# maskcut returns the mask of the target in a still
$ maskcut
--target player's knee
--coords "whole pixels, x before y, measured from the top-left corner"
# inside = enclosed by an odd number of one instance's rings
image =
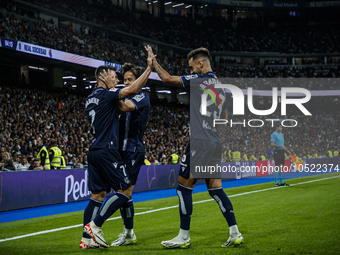
[[[131,198],[132,196],[132,191],[131,186],[130,188],[122,190],[116,191],[122,193],[127,196]]]
[[[105,197],[106,197],[106,193],[108,192],[104,191],[98,191],[96,192],[92,192],[91,197],[93,199],[98,201],[102,201],[100,202],[104,201]]]

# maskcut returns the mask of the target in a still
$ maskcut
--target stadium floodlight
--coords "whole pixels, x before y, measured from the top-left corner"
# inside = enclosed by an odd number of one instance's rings
[[[143,87],[142,90],[150,90],[150,87]]]
[[[178,7],[184,5],[184,3],[179,3],[181,4],[177,4],[172,6],[173,8]]]
[[[74,76],[64,76],[63,79],[75,79],[73,80],[78,79]]]
[[[33,66],[29,66],[29,69],[33,69],[38,70],[38,67]]]
[[[168,5],[172,3],[171,1],[169,2],[164,3],[164,5]]]
[[[155,1],[153,1],[153,3],[157,3],[159,1],[157,0]]]
[[[189,5],[184,8],[189,8],[193,6],[191,5]]]
[[[187,92],[180,92],[179,95],[183,95],[187,94]]]
[[[72,85],[72,89],[73,88],[77,87],[77,85]]]
[[[96,81],[89,81],[89,83],[94,84],[92,83],[96,83]]]
[[[87,78],[83,78],[83,81],[87,80],[85,79]]]

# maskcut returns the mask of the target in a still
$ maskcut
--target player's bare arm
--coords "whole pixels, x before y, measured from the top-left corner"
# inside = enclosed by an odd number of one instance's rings
[[[120,91],[120,99],[124,99],[128,97],[132,96],[138,93],[145,85],[152,70],[153,61],[152,60],[157,56],[152,53],[151,48],[149,45],[144,47],[148,51],[147,66],[147,67],[143,74],[136,80],[135,80],[131,86],[125,88]],[[109,73],[108,73],[104,70],[101,74],[101,78],[100,80],[104,83],[105,83],[108,88],[114,88],[116,85],[116,78]]]
[[[157,61],[156,58],[153,58],[153,65],[158,75],[164,83],[171,85],[173,85],[183,87],[182,81],[181,80],[179,76],[171,76],[168,72],[163,69]],[[152,51],[152,48],[151,51],[152,55],[154,55]]]
[[[145,71],[143,73],[137,80],[132,83],[132,85],[121,90],[120,94],[120,98],[123,99],[134,95],[138,93],[145,85],[152,70],[153,60],[156,56],[152,53],[151,47],[149,45],[144,47],[147,50],[148,54],[147,63],[147,67]]]
[[[118,105],[119,111],[122,112],[130,112],[136,110],[136,106],[133,104],[131,100],[129,100],[126,102],[125,102],[121,100],[119,100]]]
[[[163,82],[169,85],[173,85],[182,87],[183,85],[181,80],[179,76],[172,76],[161,67],[158,62],[154,59],[153,63],[155,70]]]

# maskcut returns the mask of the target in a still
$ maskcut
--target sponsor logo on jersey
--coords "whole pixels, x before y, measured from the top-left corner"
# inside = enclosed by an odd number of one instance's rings
[[[183,77],[187,80],[190,80],[198,77],[198,75],[196,74],[194,75],[187,75]]]
[[[143,93],[139,94],[138,94],[132,97],[132,99],[133,99],[138,102],[139,102],[145,98],[145,94]]]

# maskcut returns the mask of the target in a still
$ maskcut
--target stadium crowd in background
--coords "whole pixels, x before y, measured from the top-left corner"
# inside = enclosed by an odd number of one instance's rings
[[[119,30],[133,34],[151,38],[174,45],[187,48],[195,48],[204,46],[212,51],[284,52],[288,53],[315,52],[313,53],[325,52],[334,52],[334,46],[331,39],[334,31],[328,32],[327,25],[320,25],[311,27],[306,24],[298,25],[281,25],[271,28],[266,26],[262,23],[260,18],[254,18],[238,19],[239,23],[237,27],[233,27],[224,17],[196,17],[196,20],[200,19],[205,27],[214,27],[214,33],[208,37],[209,29],[200,29],[201,26],[196,24],[194,20],[190,19],[190,15],[184,17],[167,13],[166,17],[177,17],[168,22],[164,19],[153,16],[150,11],[142,11],[136,10],[143,18],[138,19],[127,10],[122,7],[114,5],[109,1],[91,1],[92,4],[84,2],[80,7],[76,0],[61,1],[43,0],[33,0],[32,2],[84,20],[93,22],[94,24],[105,25],[115,30]],[[181,39],[185,33],[186,40]],[[220,24],[216,27],[214,24]],[[337,31],[336,25],[334,28]]]
[[[27,20],[27,18],[19,19],[8,13],[6,17],[2,17],[0,12],[0,36],[11,39],[24,41],[42,46],[49,47],[60,50],[116,63],[130,62],[139,65],[143,65],[142,60],[145,54],[144,52],[140,50],[141,46],[126,39],[116,42],[119,38],[106,35],[99,33],[76,33],[65,28],[56,29],[48,22]],[[226,60],[227,63],[235,63],[232,66],[219,63],[215,63],[218,77],[242,78],[278,78],[282,77],[307,78],[340,78],[339,61],[334,61],[330,58],[328,63],[332,62],[332,65],[316,65],[315,63],[307,66],[278,66],[240,65],[233,60]],[[177,75],[189,72],[185,58],[179,57],[170,57],[166,52],[162,52],[159,57],[159,61],[172,75]],[[313,85],[307,84],[303,86],[309,89],[336,89],[335,85],[328,83],[324,87],[320,87],[318,83]],[[267,85],[261,84],[254,89],[269,89]]]
[[[287,53],[332,52],[340,45],[334,45],[339,33],[339,27],[335,25],[322,25],[310,27],[305,25],[268,28],[263,26],[259,19],[241,19],[237,28],[232,27],[221,17],[206,19],[201,17],[203,24],[209,26],[210,22],[224,24],[216,30],[216,37],[209,38],[203,33],[208,33],[188,18],[172,19],[171,24],[152,15],[146,11],[137,11],[144,19],[138,19],[122,7],[112,5],[107,1],[103,1],[104,6],[94,0],[92,5],[85,2],[80,6],[76,0],[61,1],[43,0],[32,0],[31,2],[92,22],[94,26],[81,26],[79,32],[75,32],[71,23],[63,27],[54,25],[53,19],[46,21],[29,13],[25,16],[15,16],[12,9],[7,9],[4,15],[0,11],[0,37],[27,42],[89,57],[117,63],[130,62],[142,66],[146,54],[141,49],[140,43],[96,30],[95,25],[108,24],[111,28],[151,38],[178,46],[190,48],[203,45],[211,50],[283,52]],[[2,86],[0,92],[0,146],[1,152],[0,169],[23,170],[31,166],[38,153],[37,138],[43,138],[45,147],[50,148],[50,141],[56,140],[68,167],[82,167],[87,165],[86,156],[92,136],[86,124],[86,117],[83,109],[85,97],[61,92],[53,93],[42,90]],[[178,155],[180,160],[189,139],[183,132],[188,125],[189,107],[178,105],[161,105],[153,104],[151,110],[149,124],[144,136],[146,152],[145,156],[151,164],[167,164],[170,155],[174,153]],[[326,66],[323,59],[311,60],[302,60],[303,66],[290,66],[276,60],[269,60],[263,65],[245,65],[227,57],[214,61],[217,77],[246,78],[336,78],[340,77],[339,60],[328,59]],[[287,129],[286,144],[294,144],[293,152],[302,157],[328,156],[328,151],[339,151],[340,144],[339,125],[339,113],[330,111],[325,114],[320,111],[307,121],[301,117],[298,128]],[[234,152],[240,152],[240,160],[272,158],[271,153],[267,154],[268,148],[268,136],[273,130],[269,127],[254,129],[237,127],[232,129],[226,129],[224,146]],[[171,56],[165,51],[159,53],[158,62],[173,75],[190,74],[186,58],[175,53]],[[333,83],[304,82],[299,86],[312,90],[337,89],[337,84]],[[269,90],[273,87],[266,83],[256,83],[251,85],[255,89]],[[331,105],[327,98],[324,103],[334,110],[340,103]],[[182,35],[179,31],[185,32],[189,39],[182,41]],[[241,88],[247,88],[247,84],[239,84]],[[167,13],[168,18],[178,17]],[[232,160],[228,155],[225,160]]]
[[[44,91],[33,89],[24,89],[16,87],[0,87],[0,119],[2,119],[0,129],[0,139],[1,161],[4,165],[7,159],[19,158],[14,162],[16,162],[22,159],[29,162],[34,158],[36,158],[39,150],[37,143],[38,138],[43,138],[45,147],[50,148],[52,140],[56,140],[68,167],[79,168],[87,165],[86,155],[93,137],[87,125],[87,121],[84,110],[84,105],[85,97],[77,95],[69,95],[62,92],[58,93],[51,93]],[[182,133],[188,124],[188,108],[177,106],[162,106],[154,105],[151,110],[151,115],[149,120],[149,124],[144,137],[146,152],[146,157],[154,164],[166,164],[168,158],[175,149],[180,157],[184,153],[184,149],[188,140]],[[57,109],[59,101],[61,108]],[[19,167],[15,167],[15,170],[19,170]],[[20,167],[22,171],[24,167]]]
[[[84,105],[85,97],[72,94],[46,92],[41,90],[2,86],[0,92],[0,116],[1,122],[0,131],[1,168],[13,168],[17,170],[24,170],[38,154],[37,138],[43,138],[45,147],[50,148],[50,143],[53,139],[58,142],[58,146],[62,151],[68,168],[79,168],[87,165],[86,155],[92,138],[92,134],[86,124],[86,117],[84,111]],[[297,114],[296,119],[299,124],[296,128],[288,128],[284,131],[287,147],[292,144],[291,150],[300,158],[314,157],[327,157],[327,151],[339,151],[340,145],[340,117],[337,108],[339,104],[332,104],[326,99],[312,117],[308,119]],[[162,105],[154,104],[151,108],[149,123],[144,136],[145,148],[146,152],[145,157],[153,164],[167,164],[169,156],[175,152],[181,160],[189,138],[183,132],[189,124],[189,110],[187,106],[179,105]],[[263,156],[267,159],[272,159],[272,155],[267,155],[269,143],[268,136],[273,132],[273,128],[269,125],[259,128],[242,127],[239,125],[232,128],[223,129],[225,138],[224,147],[228,146],[232,152],[240,151],[242,159],[245,153],[250,161],[252,154],[258,160]],[[248,115],[246,119],[251,119],[255,116]],[[61,105],[61,110],[57,106],[59,101]],[[242,121],[234,118],[233,121]],[[232,160],[228,156],[226,160]],[[13,160],[13,164],[8,160]]]

